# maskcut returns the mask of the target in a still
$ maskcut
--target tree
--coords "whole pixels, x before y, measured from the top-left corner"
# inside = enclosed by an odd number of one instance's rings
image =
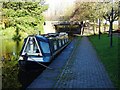
[[[88,21],[92,24],[89,25],[92,25],[94,34],[95,34],[95,28],[97,19],[99,19],[99,21],[101,20],[102,16],[102,11],[103,7],[101,3],[99,2],[81,2],[77,0],[75,5],[75,9],[71,16],[71,20],[75,21],[73,20],[78,21],[83,21],[90,20]],[[101,26],[99,22],[99,32],[100,34],[100,26]]]
[[[70,18],[72,13],[74,12],[74,8],[75,8],[74,4],[66,8],[63,16],[64,16],[63,21],[68,21],[72,18]]]
[[[118,6],[118,2],[113,3],[115,4],[114,7],[110,6],[108,10],[105,12],[104,13],[103,17],[107,22],[108,20],[110,24],[109,31],[109,35],[110,33],[110,29],[113,29],[112,25],[113,27],[113,22],[118,20]],[[115,7],[116,5],[117,7]]]
[[[103,16],[105,20],[109,21],[110,25],[109,29],[110,43],[110,47],[114,46],[111,44],[113,43],[112,40],[112,34],[113,26],[113,22],[118,20],[118,7],[118,2],[113,3],[115,4],[115,6],[114,7],[112,3],[111,8],[111,10],[109,10],[106,12],[105,12]],[[116,6],[117,6],[117,8],[115,7]]]
[[[3,15],[3,20],[7,19],[6,20],[6,22],[4,22],[5,26],[5,28],[14,27],[15,27],[16,31],[15,30],[16,34],[16,36],[15,34],[14,37],[17,36],[18,33],[19,34],[20,30],[21,31],[29,34],[33,34],[36,33],[35,29],[38,30],[43,29],[41,28],[43,23],[44,23],[44,18],[42,14],[45,10],[47,10],[48,7],[46,5],[42,5],[39,3],[43,0],[38,1],[40,2],[3,2],[3,9],[2,7]],[[20,35],[18,35],[19,37]]]

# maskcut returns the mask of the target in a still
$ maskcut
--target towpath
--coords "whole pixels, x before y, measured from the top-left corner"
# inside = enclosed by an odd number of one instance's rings
[[[76,39],[64,50],[63,51],[53,62],[53,63],[49,66],[55,70],[50,70],[46,69],[42,74],[35,79],[31,85],[29,85],[27,89],[34,88],[114,88],[114,87],[103,65],[97,55],[95,50],[87,37],[82,37],[81,41],[79,42],[80,41]]]
[[[69,62],[69,63],[65,68],[56,84],[55,83],[55,88],[113,88],[113,85],[111,81],[108,76],[107,72],[106,72],[104,67],[97,55],[95,50],[87,37],[83,37],[78,47],[77,46],[77,50],[74,53],[74,55]]]

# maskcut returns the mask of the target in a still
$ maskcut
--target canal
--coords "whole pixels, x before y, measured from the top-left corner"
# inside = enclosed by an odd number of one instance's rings
[[[19,56],[19,53],[22,47],[23,41],[18,42],[18,43],[14,41],[11,39],[6,39],[2,37],[0,37],[0,57],[1,59],[4,55],[4,58],[7,58],[8,60],[9,56],[13,55],[17,55],[18,54]]]
[[[42,73],[42,71],[46,68],[42,67],[40,69],[31,71],[32,70],[29,70],[25,71],[20,68],[18,64],[18,60],[20,52],[21,49],[23,44],[23,40],[19,42],[16,42],[11,39],[6,39],[2,37],[0,37],[0,67],[2,67],[1,74],[0,78],[2,79],[2,88],[26,88],[38,75]]]

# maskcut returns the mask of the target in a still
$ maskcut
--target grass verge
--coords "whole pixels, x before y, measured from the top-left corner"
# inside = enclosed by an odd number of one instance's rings
[[[118,56],[120,55],[118,55],[120,52],[118,49],[120,45],[119,43],[120,39],[120,38],[116,37],[113,36],[113,47],[110,47],[110,39],[107,34],[103,34],[102,36],[101,34],[101,39],[99,40],[97,35],[91,36],[89,38],[96,50],[98,55],[99,56],[101,61],[104,65],[106,70],[108,73],[108,74],[114,85],[116,87],[120,89],[120,80],[118,76],[119,74],[119,61]]]

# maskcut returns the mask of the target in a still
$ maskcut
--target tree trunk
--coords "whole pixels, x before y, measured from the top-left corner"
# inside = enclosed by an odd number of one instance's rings
[[[80,35],[81,35],[81,31],[82,27],[80,23],[79,26]]]
[[[120,31],[120,0],[119,2],[118,11],[119,15],[118,24],[118,28]]]
[[[16,55],[17,59],[19,55],[20,44],[19,41],[16,41]]]
[[[99,18],[99,38],[100,40],[101,28],[101,20]]]
[[[82,29],[83,27],[82,32],[82,36],[84,32],[84,24],[83,26]]]
[[[93,32],[95,36],[95,21],[93,19],[93,24],[94,22],[93,27]]]
[[[113,21],[111,21],[110,24],[109,32],[110,40],[110,47],[112,47],[112,33],[113,25]]]

